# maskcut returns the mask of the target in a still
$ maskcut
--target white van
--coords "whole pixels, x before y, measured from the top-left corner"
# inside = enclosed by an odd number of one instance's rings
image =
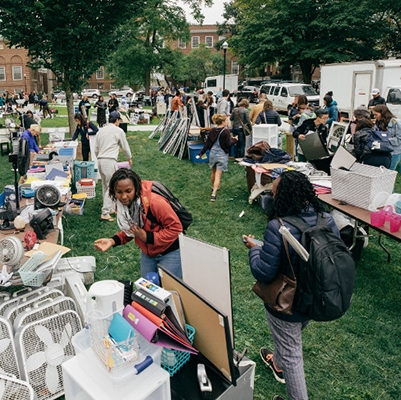
[[[311,85],[302,83],[286,82],[276,82],[272,83],[266,83],[261,86],[260,92],[265,91],[268,99],[272,101],[274,107],[277,111],[281,111],[286,112],[292,107],[292,104],[296,95],[306,95],[307,98],[310,105],[315,106],[319,106],[319,96],[315,90]]]

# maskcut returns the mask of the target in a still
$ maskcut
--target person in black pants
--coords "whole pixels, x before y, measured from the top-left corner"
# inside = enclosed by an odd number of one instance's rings
[[[81,138],[82,150],[83,161],[89,161],[90,146],[89,141],[89,135],[95,135],[98,131],[98,127],[91,122],[87,122],[83,115],[81,113],[77,113],[74,117],[75,121],[77,124],[76,130],[73,136],[72,140],[75,141],[80,134]]]

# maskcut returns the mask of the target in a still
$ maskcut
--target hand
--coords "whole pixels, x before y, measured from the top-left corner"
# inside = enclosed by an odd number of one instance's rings
[[[239,135],[232,137],[236,140],[238,140],[238,136]]]
[[[146,237],[147,239],[146,231],[143,229],[139,227],[137,223],[134,224],[130,226],[130,232],[135,235],[135,237],[139,238],[141,240],[146,243]]]
[[[133,159],[129,159],[128,161],[130,166],[131,167],[133,163],[132,160]]]
[[[94,243],[95,248],[99,251],[104,252],[106,251],[115,245],[115,243],[113,239],[111,238],[103,238],[96,240]]]
[[[306,138],[307,137],[303,134],[302,134],[298,136],[298,139],[304,141]]]
[[[89,134],[86,134],[86,139],[89,139]]]
[[[254,238],[254,235],[242,235],[243,240],[244,242],[244,244],[248,249],[252,249],[250,248],[254,247],[258,245],[256,243],[252,241],[248,241],[248,239],[250,239]]]

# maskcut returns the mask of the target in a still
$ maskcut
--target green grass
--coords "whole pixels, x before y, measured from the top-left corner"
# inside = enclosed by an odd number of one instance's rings
[[[345,316],[335,322],[321,323],[311,322],[303,334],[305,370],[310,399],[367,399],[401,399],[401,348],[400,344],[401,322],[400,290],[401,284],[400,244],[386,237],[385,242],[392,254],[392,262],[387,264],[385,253],[379,248],[376,238],[371,238],[358,263],[355,289],[352,306]],[[285,386],[275,381],[270,370],[263,365],[258,353],[261,346],[272,347],[272,340],[266,321],[263,304],[250,290],[254,280],[249,271],[248,255],[239,235],[246,233],[262,238],[267,221],[260,207],[256,204],[249,205],[244,168],[230,162],[228,172],[224,174],[216,203],[209,202],[210,191],[209,170],[208,164],[194,164],[187,160],[181,160],[158,151],[156,139],[148,140],[149,132],[129,132],[128,139],[133,152],[133,169],[144,179],[160,180],[170,188],[193,214],[194,221],[187,231],[188,235],[229,249],[232,278],[233,308],[236,348],[241,351],[244,347],[248,347],[248,356],[256,362],[255,387],[255,399],[271,399],[276,393],[286,398]],[[69,256],[92,255],[96,257],[97,265],[96,279],[125,279],[134,280],[139,278],[140,251],[133,243],[113,249],[106,253],[98,253],[92,244],[98,237],[110,237],[118,230],[117,223],[98,222],[102,206],[100,182],[97,186],[96,199],[86,200],[84,216],[68,216],[64,219],[65,245],[71,248]],[[13,174],[7,160],[4,156],[0,166],[0,186],[13,183]],[[401,192],[401,181],[398,177],[396,191]],[[246,214],[239,218],[242,209]]]

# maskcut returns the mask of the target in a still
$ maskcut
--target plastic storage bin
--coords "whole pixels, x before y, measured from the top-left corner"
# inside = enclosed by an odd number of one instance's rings
[[[95,177],[94,164],[96,163],[93,161],[75,161],[74,164],[74,181],[77,182],[83,178],[90,178],[94,179]]]
[[[278,147],[278,126],[275,124],[261,124],[257,125],[254,125],[252,129],[252,135],[251,137],[252,145],[260,141],[264,141],[268,143],[271,147],[276,148]]]
[[[93,181],[92,185],[81,185],[78,181],[76,184],[77,193],[86,193],[88,199],[95,198],[96,196],[96,185],[94,181]]]
[[[169,372],[170,376],[173,376],[183,365],[189,361],[191,353],[185,352],[163,348],[161,355],[161,364],[162,368]],[[189,340],[193,343],[195,333],[195,329],[190,325],[186,325]]]
[[[72,148],[73,150],[73,156],[74,160],[76,157],[78,142],[79,141],[60,141],[58,142],[54,142],[53,145],[57,150],[57,151],[60,155],[59,150],[62,148]]]
[[[189,157],[192,162],[197,163],[205,163],[209,162],[209,150],[204,154],[206,154],[206,158],[199,158],[197,159],[196,157],[200,152],[202,149],[204,145],[202,144],[190,144],[188,145],[189,151]]]
[[[65,212],[70,215],[83,215],[85,199],[72,199],[65,207]]]

